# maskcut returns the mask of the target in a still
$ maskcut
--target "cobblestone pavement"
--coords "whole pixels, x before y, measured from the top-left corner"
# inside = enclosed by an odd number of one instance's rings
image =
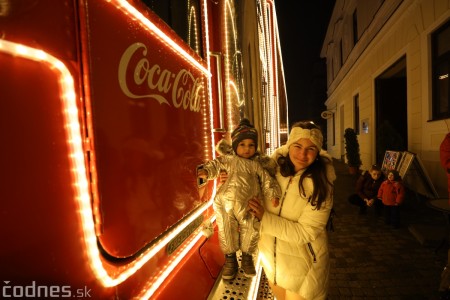
[[[331,264],[331,275],[329,295],[329,300],[338,299],[440,299],[438,291],[441,272],[446,264],[447,256],[447,245],[439,246],[445,234],[446,223],[443,214],[428,207],[424,198],[409,192],[405,203],[402,207],[400,228],[396,229],[384,224],[383,218],[377,217],[370,208],[366,215],[359,215],[359,208],[348,203],[347,198],[354,190],[356,176],[349,174],[347,166],[343,162],[335,160],[337,179],[335,183],[335,195],[334,204],[337,215],[334,219],[334,232],[329,233]],[[429,228],[421,235],[410,229],[424,227]]]

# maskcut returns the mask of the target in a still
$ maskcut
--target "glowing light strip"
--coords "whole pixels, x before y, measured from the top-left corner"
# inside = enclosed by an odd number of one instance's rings
[[[282,75],[278,74],[278,68],[276,68],[277,75],[276,73],[277,79],[280,75],[283,80],[283,86],[282,86],[285,99],[284,104],[286,108],[286,111],[288,111],[287,93],[284,79],[285,79],[283,59],[282,56],[281,44],[280,40],[278,27],[277,16],[275,7],[276,7],[274,3],[274,11],[273,9],[275,24],[276,28],[275,29],[277,46],[277,50],[279,59],[279,63],[278,64],[281,68],[281,74]],[[280,98],[278,94],[277,101],[277,116],[278,134],[276,137],[276,148],[277,148],[282,145],[281,144],[281,136],[280,117],[281,119],[280,110]],[[287,123],[289,128],[289,125],[287,121],[286,120],[286,125]],[[278,78],[277,81],[278,83]]]
[[[273,64],[272,68],[273,86],[272,116],[271,121],[272,121],[271,142],[273,149],[278,148],[279,144],[280,135],[279,130],[280,125],[279,122],[279,92],[278,69],[279,63],[278,58],[278,54],[277,50],[279,49],[278,38],[278,33],[277,22],[276,18],[275,5],[273,1],[269,0],[271,7],[271,36],[271,46],[273,58],[272,64]]]
[[[256,300],[259,296],[258,292],[261,278],[262,274],[262,266],[260,266],[260,262],[261,260],[259,256],[258,254],[258,256],[255,264],[255,268],[257,272],[256,276],[252,277],[249,287],[248,296],[247,295],[247,300]]]
[[[188,253],[203,236],[200,231],[181,252],[181,253],[174,258],[174,259],[161,274],[159,277],[156,277],[155,281],[150,282],[144,290],[146,291],[140,295],[139,295],[137,299],[149,299],[157,290],[164,281],[175,268]]]
[[[269,86],[270,90],[269,115],[270,128],[271,128],[269,135],[270,144],[273,145],[276,138],[277,130],[274,129],[278,127],[275,123],[276,118],[275,113],[276,109],[277,97],[276,90],[277,84],[275,72],[276,68],[276,59],[274,35],[274,15],[273,13],[274,9],[273,4],[270,0],[266,1],[267,11],[267,29],[268,43],[268,48],[270,52],[269,58],[269,62],[270,82]]]
[[[205,147],[204,154],[204,158],[207,159],[209,158],[211,153],[213,158],[217,157],[216,156],[215,145],[216,144],[214,135],[213,131],[214,125],[213,97],[212,88],[212,77],[209,75],[208,80],[209,113],[209,115],[205,114],[203,115],[204,133],[210,132],[210,136],[205,135],[204,140],[204,145],[208,145],[208,142],[210,142],[210,148]],[[207,0],[203,0],[203,12],[204,18],[203,22],[205,29],[205,44],[207,56],[207,65],[210,75],[211,73],[211,64],[210,47],[209,40],[210,36],[208,23],[208,17]],[[212,193],[207,206],[205,206],[205,209],[211,207],[213,204],[214,198],[217,191],[217,181],[215,181],[213,187]],[[220,81],[219,84],[223,84]],[[209,120],[209,126],[208,123],[208,118]],[[213,221],[211,219],[211,224]],[[213,218],[215,219],[215,215]]]
[[[262,5],[262,16],[263,20],[262,25],[261,32],[263,43],[262,47],[264,50],[264,70],[266,77],[266,84],[264,87],[266,92],[264,101],[263,106],[264,110],[265,124],[269,130],[266,132],[265,136],[268,142],[271,143],[270,135],[270,131],[272,127],[272,122],[270,116],[270,104],[272,100],[270,85],[271,87],[271,76],[272,76],[270,68],[270,48],[269,43],[270,43],[268,35],[267,22],[268,24],[267,16],[266,1],[260,4]]]
[[[188,0],[188,9],[189,13],[188,22],[188,44],[192,47],[191,38],[192,33],[191,32],[193,26],[194,30],[194,48],[196,52],[196,53],[200,54],[200,52],[199,45],[200,47],[199,39],[198,26],[195,11],[195,7],[190,5]]]
[[[239,93],[236,85],[234,81],[232,80],[230,80],[229,83],[230,86],[234,92],[235,96],[236,95],[237,102],[240,106],[241,102],[241,99],[239,97]],[[231,91],[229,88],[230,92],[231,94]],[[243,103],[243,100],[242,101]]]
[[[108,276],[108,280],[106,282],[107,286],[114,286],[122,282],[132,275],[153,257],[157,253],[170,241],[188,225],[192,222],[208,208],[212,205],[213,199],[212,199],[207,203],[202,208],[185,220],[159,242],[142,254],[142,256],[129,264],[124,268],[125,270],[116,278],[112,278]],[[175,260],[169,263],[167,268],[164,272],[160,273],[160,276],[168,276],[167,271],[168,273],[171,267],[175,267]],[[181,260],[184,256],[179,257],[174,257]],[[160,283],[157,279],[154,283]],[[156,290],[159,286],[154,287]],[[183,253],[178,254],[183,256]]]
[[[278,80],[277,82],[278,77],[277,72],[278,66],[277,47],[277,43],[276,38],[277,32],[275,14],[275,6],[273,1],[267,0],[270,4],[271,17],[272,23],[271,21],[271,25],[272,47],[273,64],[272,69],[273,86],[272,111],[272,116],[271,118],[272,124],[271,136],[270,141],[272,146],[276,145],[277,136],[279,135],[277,122],[278,120],[278,108],[279,104],[278,97]]]
[[[214,158],[216,157],[215,148],[215,138],[213,133],[214,123],[213,99],[212,86],[212,77],[210,76],[208,78],[208,85],[209,107],[209,114],[204,114],[203,117],[204,128],[204,132],[210,132],[211,134],[209,137],[207,136],[204,137],[205,141],[204,145],[208,145],[208,141],[210,141],[210,147],[209,151],[205,146],[204,158],[208,159],[211,152]],[[210,49],[209,38],[210,38],[208,22],[208,17],[207,0],[203,0],[203,5],[204,17],[203,24],[205,24],[205,42],[207,57],[207,66],[210,74],[211,74],[211,62]],[[212,195],[214,195],[216,190],[216,185],[215,183],[214,188]],[[210,201],[213,202],[213,196]],[[209,120],[209,126],[208,123],[208,118]]]
[[[273,119],[274,101],[274,86],[275,86],[273,73],[274,67],[273,57],[274,53],[273,48],[272,25],[272,19],[271,14],[272,10],[270,3],[266,2],[266,22],[267,20],[266,27],[266,32],[268,43],[268,49],[269,53],[268,58],[268,62],[269,66],[268,71],[270,74],[269,78],[270,78],[268,85],[270,94],[268,106],[269,108],[269,116],[270,128],[273,129]],[[269,133],[269,138],[271,145],[273,141],[272,129]]]
[[[148,19],[144,16],[126,0],[104,0],[104,1],[113,3],[118,9],[123,11],[131,15],[144,25],[148,29],[159,37],[168,45],[179,54],[180,54],[187,60],[201,71],[208,76],[211,76],[211,73],[195,59],[190,55],[169,37],[153,23]]]
[[[231,65],[232,63],[230,57],[230,35],[232,34],[231,38],[233,43],[234,49],[232,50],[237,51],[237,33],[236,26],[234,22],[235,18],[233,13],[234,11],[233,1],[227,0],[224,6],[224,24],[225,50],[224,60],[225,74],[225,79],[226,85],[225,83],[227,107],[228,126],[228,130],[229,130],[235,127],[235,122],[233,112],[233,103],[231,95],[230,86],[231,77],[230,72]],[[228,26],[231,26],[232,32],[230,33],[228,30]],[[230,25],[228,24],[227,19],[232,21]]]
[[[232,104],[230,98],[230,94],[228,84],[227,84],[230,79],[229,62],[230,61],[229,56],[229,44],[228,46],[229,39],[228,24],[227,20],[228,18],[227,9],[229,5],[229,1],[227,0],[224,5],[223,20],[224,20],[223,31],[225,43],[224,63],[225,79],[225,96],[227,109],[226,112],[226,118],[228,119],[227,126],[228,126],[227,130],[234,128],[232,116],[231,114],[232,110]]]
[[[98,278],[109,278],[99,258],[99,252],[97,248],[94,222],[93,222],[88,183],[85,166],[84,155],[80,125],[78,121],[78,111],[76,103],[76,96],[73,77],[67,67],[61,61],[44,51],[4,40],[0,40],[0,51],[37,62],[41,62],[47,65],[53,70],[59,78],[60,96],[63,107],[63,113],[65,121],[65,129],[68,139],[67,141],[70,151],[69,155],[72,166],[72,175],[74,176],[75,196],[79,209],[78,212],[81,218],[88,259],[93,270]]]
[[[265,83],[264,87],[265,91],[265,97],[263,105],[264,113],[264,118],[265,124],[269,130],[264,134],[266,139],[270,144],[270,134],[268,131],[270,131],[271,125],[269,106],[271,100],[270,91],[270,77],[269,58],[270,54],[268,45],[267,28],[267,21],[266,2],[262,0],[261,6],[262,4],[261,15],[263,20],[262,25],[261,31],[262,39],[263,43],[261,47],[263,48],[264,54],[263,61],[265,77]]]

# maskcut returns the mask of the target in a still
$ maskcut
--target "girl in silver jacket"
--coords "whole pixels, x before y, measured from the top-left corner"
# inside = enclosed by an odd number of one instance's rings
[[[257,250],[257,245],[259,237],[259,221],[248,213],[248,201],[252,198],[257,197],[266,199],[276,206],[280,197],[280,188],[276,181],[263,166],[261,156],[257,152],[257,132],[248,119],[243,119],[231,135],[233,153],[222,155],[204,164],[198,171],[198,177],[210,180],[219,177],[222,171],[226,172],[228,178],[220,187],[215,197],[213,206],[216,216],[220,245],[226,259],[222,274],[223,279],[233,279],[238,271],[238,265],[236,254],[238,250],[242,251],[241,267],[246,277],[253,277],[256,273],[253,261],[253,255]],[[270,166],[270,162],[263,165]],[[274,161],[272,166],[276,165]]]
[[[250,212],[260,220],[260,232],[259,253],[263,268],[275,297],[280,300],[321,299],[326,299],[328,290],[329,278],[329,263],[328,240],[326,227],[333,204],[333,183],[336,177],[331,157],[322,148],[323,137],[319,128],[313,122],[300,122],[293,125],[288,141],[285,145],[275,151],[272,157],[276,160],[279,166],[276,178],[282,189],[282,195],[279,207],[274,208],[265,201],[263,206],[259,201],[251,200],[249,204]]]

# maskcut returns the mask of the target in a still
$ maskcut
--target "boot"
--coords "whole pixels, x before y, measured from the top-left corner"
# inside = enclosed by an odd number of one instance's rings
[[[256,275],[256,272],[253,261],[253,256],[250,254],[246,253],[242,253],[242,258],[241,267],[244,272],[245,277],[252,277]]]
[[[238,270],[238,264],[236,256],[236,253],[235,253],[225,255],[226,260],[224,265],[222,274],[222,278],[226,280],[230,280],[234,279]]]

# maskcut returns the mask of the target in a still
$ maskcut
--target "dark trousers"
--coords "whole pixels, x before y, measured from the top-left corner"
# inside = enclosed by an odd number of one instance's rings
[[[359,207],[360,209],[360,213],[365,213],[367,210],[367,205],[365,201],[357,194],[351,194],[348,199],[349,203],[350,203]],[[376,215],[381,215],[381,214],[383,207],[382,201],[378,199],[376,199],[373,205]]]
[[[400,225],[400,207],[398,206],[386,206],[388,205],[384,206],[384,211],[385,223],[388,224],[392,225],[393,227],[398,228]]]

